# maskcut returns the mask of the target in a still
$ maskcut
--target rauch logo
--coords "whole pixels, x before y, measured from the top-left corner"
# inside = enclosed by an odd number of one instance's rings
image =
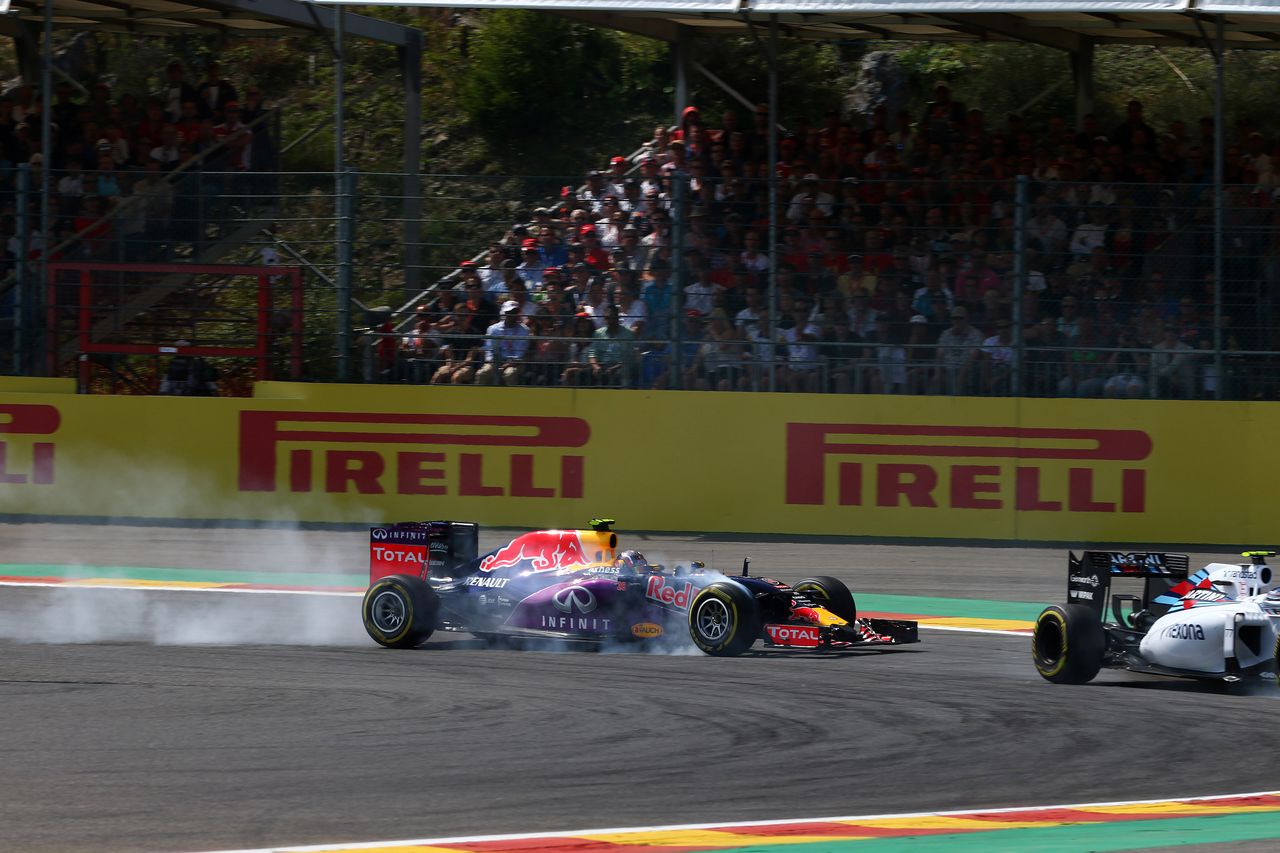
[[[541,498],[581,498],[583,493],[584,456],[562,453],[556,464],[543,458],[535,467],[535,455],[518,452],[520,448],[583,448],[590,436],[590,425],[580,418],[433,414],[242,411],[240,425],[239,490],[275,492],[283,485],[296,494],[308,492],[421,495],[502,496]],[[286,464],[283,478],[279,470],[282,458]]]
[[[15,440],[22,436],[49,436],[58,430],[61,420],[59,410],[54,406],[39,404],[0,404],[0,484],[21,484],[50,485],[54,483],[55,443],[48,441]],[[16,449],[30,461],[16,462],[10,451]]]
[[[1146,468],[1102,463],[1141,462],[1152,450],[1152,438],[1142,430],[851,424],[789,423],[787,428],[786,503],[819,505],[828,504],[827,456],[846,457],[837,463],[836,504],[846,506],[939,507],[1000,510],[1010,506],[1017,511],[1135,513],[1145,512]],[[1065,488],[1049,494],[1037,460],[1065,460],[1076,462],[1067,469]],[[974,464],[974,459],[1013,460],[1011,482],[1006,468],[996,464]],[[939,488],[945,474],[947,487]]]

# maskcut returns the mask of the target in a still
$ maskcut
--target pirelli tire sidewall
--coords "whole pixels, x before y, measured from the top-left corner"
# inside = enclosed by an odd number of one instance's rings
[[[1050,605],[1044,609],[1036,620],[1032,643],[1033,660],[1039,674],[1048,681],[1061,684],[1083,684],[1092,680],[1101,669],[1106,645],[1106,635],[1100,619],[1091,608],[1079,604]]]
[[[365,593],[362,604],[362,619],[366,631],[374,641],[388,648],[413,648],[426,641],[434,630],[438,607],[438,596],[420,577],[406,575],[391,575],[374,582]],[[387,624],[386,610],[400,608],[401,618],[394,624]]]
[[[695,596],[688,609],[690,635],[695,645],[706,654],[716,656],[739,656],[752,646],[761,634],[761,623],[758,607],[751,593],[740,585],[730,582],[717,582],[706,587]],[[713,616],[722,617],[723,632],[718,634],[713,630],[707,631],[701,621]]]

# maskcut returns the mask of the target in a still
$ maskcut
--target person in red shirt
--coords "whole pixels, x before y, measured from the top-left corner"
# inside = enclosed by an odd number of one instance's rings
[[[893,260],[892,255],[884,250],[884,231],[874,228],[867,231],[865,237],[865,251],[863,257],[863,264],[864,270],[877,275],[893,266]]]
[[[163,141],[163,128],[168,123],[164,115],[163,101],[157,97],[148,99],[146,107],[146,115],[138,125],[134,134],[134,150],[143,153],[149,153],[152,149],[162,145]]]
[[[822,267],[833,276],[838,277],[849,272],[850,264],[848,254],[843,244],[842,235],[839,229],[828,227],[824,233],[824,249],[822,255]]]
[[[109,258],[113,232],[111,219],[98,222],[105,214],[101,198],[96,194],[86,194],[82,200],[81,212],[73,219],[73,228],[80,237],[86,253],[90,258],[100,260]]]
[[[611,262],[609,254],[603,247],[598,231],[594,225],[583,225],[580,231],[585,255],[584,259],[585,263],[597,271],[602,272],[607,271],[610,267]]]
[[[194,145],[199,137],[201,122],[197,103],[194,99],[182,102],[180,116],[176,124],[180,141]]]

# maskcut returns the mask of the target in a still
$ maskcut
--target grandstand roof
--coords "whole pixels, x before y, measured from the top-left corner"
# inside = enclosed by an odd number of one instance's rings
[[[681,28],[696,35],[738,34],[748,25],[776,20],[786,36],[815,39],[850,40],[1019,41],[1072,50],[1086,44],[1148,44],[1172,46],[1203,46],[1212,27],[1203,17],[1225,15],[1224,40],[1228,49],[1280,49],[1280,0],[361,0],[362,5],[527,9],[559,13],[578,20],[674,42]]]
[[[292,0],[127,0],[53,0],[54,27],[171,36],[204,30],[241,36],[274,35],[329,30],[333,28],[334,8]],[[413,28],[347,12],[344,22],[347,35],[402,46],[417,35]],[[12,0],[7,18],[12,23],[14,18],[37,33],[44,21],[44,0]],[[5,27],[6,34],[17,34]]]

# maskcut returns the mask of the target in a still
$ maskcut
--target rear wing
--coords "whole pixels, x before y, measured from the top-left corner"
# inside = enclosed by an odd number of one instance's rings
[[[1073,552],[1069,553],[1068,601],[1092,607],[1104,620],[1112,580],[1117,577],[1143,579],[1144,585],[1141,607],[1147,610],[1163,610],[1164,606],[1154,604],[1154,599],[1188,577],[1190,564],[1188,555],[1154,552],[1084,551],[1078,558]]]
[[[431,571],[437,576],[447,576],[455,567],[474,561],[477,557],[479,525],[473,523],[448,521],[407,522],[370,528],[370,583],[388,575],[405,574],[424,576]]]

